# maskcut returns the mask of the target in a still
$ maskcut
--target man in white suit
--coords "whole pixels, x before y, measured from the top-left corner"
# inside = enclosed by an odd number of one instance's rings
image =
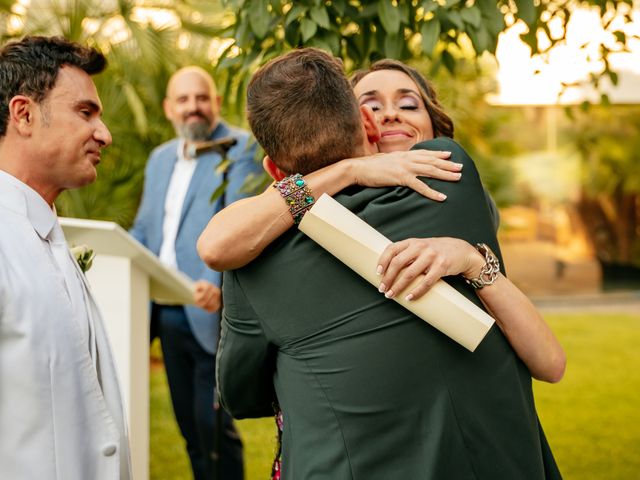
[[[100,315],[83,275],[68,249],[55,213],[54,200],[65,189],[80,187],[94,181],[101,150],[111,143],[111,134],[101,119],[102,106],[90,75],[102,72],[107,62],[99,52],[59,38],[28,37],[20,41],[7,44],[0,51],[0,474],[5,479],[130,480],[129,449],[123,408],[113,360]]]

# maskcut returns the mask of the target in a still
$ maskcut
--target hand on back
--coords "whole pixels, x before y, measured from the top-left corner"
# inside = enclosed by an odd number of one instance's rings
[[[446,199],[444,195],[432,189],[416,177],[425,177],[449,181],[458,181],[461,177],[462,165],[448,160],[451,152],[422,150],[412,150],[410,151],[400,151],[350,159],[356,184],[369,187],[404,186],[411,188],[422,195],[433,200],[442,201]]]

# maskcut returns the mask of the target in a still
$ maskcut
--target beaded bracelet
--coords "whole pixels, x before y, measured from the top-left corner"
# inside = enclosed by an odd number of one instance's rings
[[[283,179],[275,183],[273,187],[277,189],[287,204],[293,218],[294,224],[299,224],[305,214],[313,205],[315,201],[311,189],[303,178],[301,174],[294,174]]]

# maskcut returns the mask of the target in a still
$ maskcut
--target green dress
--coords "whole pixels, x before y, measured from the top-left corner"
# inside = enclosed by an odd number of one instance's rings
[[[282,454],[282,478],[289,480],[386,480],[457,479],[516,480],[556,479],[561,477],[536,415],[529,372],[495,325],[473,354],[383,295],[300,232],[292,229],[247,267],[225,274],[223,328],[218,355],[218,382],[223,405],[237,418],[273,415],[273,402],[278,402],[284,414]],[[450,139],[435,139],[417,147],[452,151],[452,160],[464,164],[462,181],[455,183],[427,181],[449,197],[444,203],[433,202],[406,188],[363,189],[350,187],[335,198],[393,241],[413,237],[452,236],[472,243],[485,242],[500,256],[489,207],[476,168],[463,149]],[[482,306],[472,288],[457,276],[445,279],[474,303]]]

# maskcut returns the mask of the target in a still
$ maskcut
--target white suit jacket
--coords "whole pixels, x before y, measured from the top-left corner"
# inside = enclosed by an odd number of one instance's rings
[[[125,417],[114,364],[100,314],[85,282],[83,287],[95,336],[96,359],[92,359],[80,322],[89,322],[88,318],[77,318],[65,293],[64,280],[44,239],[58,220],[54,218],[47,224],[28,201],[25,193],[4,172],[0,172],[0,477],[15,480],[128,480],[131,476]]]

